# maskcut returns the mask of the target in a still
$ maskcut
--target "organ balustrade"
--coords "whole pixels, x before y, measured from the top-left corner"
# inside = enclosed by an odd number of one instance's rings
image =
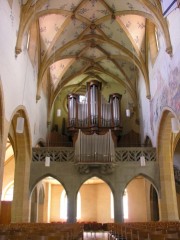
[[[102,161],[97,160],[95,163],[107,163],[111,162],[116,164],[126,162],[130,162],[139,164],[141,155],[145,156],[146,163],[158,161],[156,159],[156,148],[147,147],[127,148],[121,147],[123,148],[115,148],[114,151],[114,156],[113,160],[109,161],[110,160],[105,157],[107,156],[102,156]],[[44,162],[47,155],[49,155],[51,159],[51,162],[71,162],[78,163],[77,159],[75,157],[75,148],[73,147],[39,147],[37,148],[32,148],[32,161],[35,162]],[[81,163],[83,163],[82,158],[80,162]],[[83,162],[87,164],[87,161]]]

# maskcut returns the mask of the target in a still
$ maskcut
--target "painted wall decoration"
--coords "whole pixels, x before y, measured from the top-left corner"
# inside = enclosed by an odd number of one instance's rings
[[[157,71],[154,77],[155,77],[158,84],[157,83],[157,88],[155,94],[153,98],[150,102],[150,122],[151,128],[153,135],[158,122],[162,112],[165,107],[171,108],[177,115],[180,114],[180,60],[176,61],[176,59],[172,60],[172,64],[168,66],[169,68],[169,72],[166,68],[167,77],[168,78],[164,79],[164,73],[160,72],[160,70]]]

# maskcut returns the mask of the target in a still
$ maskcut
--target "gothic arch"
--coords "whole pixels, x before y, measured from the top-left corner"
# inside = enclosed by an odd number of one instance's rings
[[[156,190],[157,192],[158,193],[159,193],[159,189],[157,185],[152,178],[151,178],[145,174],[140,174],[142,173],[138,174],[134,176],[130,179],[129,180],[126,184],[124,188],[125,189],[131,181],[132,181],[136,178],[138,177],[142,177],[150,182]]]
[[[172,118],[174,114],[172,110],[170,109],[164,109],[161,116],[159,124],[158,138],[157,141],[157,151],[159,164],[160,174],[161,189],[160,192],[160,220],[177,220],[180,218],[178,217],[177,204],[176,193],[174,176],[173,165],[173,152],[174,134],[172,133],[171,126],[171,118]],[[167,200],[168,197],[168,202]]]
[[[65,185],[63,181],[63,179],[59,179],[59,177],[54,175],[55,174],[48,173],[46,174],[45,174],[36,178],[31,179],[29,188],[30,192],[30,194],[32,193],[38,183],[47,177],[51,177],[55,179],[62,185],[66,192],[67,192],[66,186]]]
[[[76,192],[78,192],[82,185],[88,180],[94,177],[96,177],[105,182],[105,184],[109,185],[108,186],[112,192],[113,194],[114,190],[113,187],[111,183],[111,182],[108,181],[104,175],[104,177],[102,176],[95,175],[89,176],[90,175],[86,176],[87,177],[83,178],[79,185],[78,191]]]
[[[28,186],[30,173],[29,172],[31,161],[31,154],[32,146],[31,141],[30,126],[29,122],[28,115],[25,108],[22,106],[18,106],[15,110],[11,118],[9,130],[9,136],[12,140],[14,152],[15,160],[15,166],[14,189],[14,196],[12,206],[12,216],[11,221],[14,222],[18,222],[27,221],[28,219],[29,200],[28,195],[29,191]],[[20,116],[24,118],[24,128],[23,133],[17,133],[16,130],[16,125],[18,116]],[[20,187],[23,183],[25,187]]]

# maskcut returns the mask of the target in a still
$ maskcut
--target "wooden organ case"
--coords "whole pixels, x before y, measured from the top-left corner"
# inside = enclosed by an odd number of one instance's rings
[[[121,121],[121,95],[117,93],[114,93],[109,96],[109,102],[106,102],[104,98],[101,93],[101,86],[102,84],[98,81],[94,80],[87,84],[87,92],[85,98],[81,103],[79,100],[79,95],[75,94],[68,94],[68,130],[72,132],[76,132],[79,128],[84,132],[92,133],[97,132],[95,133],[107,132],[110,128],[114,131],[120,132],[122,130]]]

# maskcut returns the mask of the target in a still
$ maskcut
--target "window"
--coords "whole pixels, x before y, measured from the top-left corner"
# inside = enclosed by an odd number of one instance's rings
[[[8,186],[5,191],[3,195],[3,196],[2,200],[7,201],[12,201],[13,199],[14,185],[14,183],[12,183],[9,185]]]
[[[112,192],[111,191],[110,204],[111,218],[112,219],[114,219],[114,200]]]
[[[148,34],[149,48],[150,56],[152,64],[154,64],[155,61],[158,55],[159,50],[160,48],[159,41],[159,37],[158,30],[154,24],[154,23],[151,22],[147,20],[147,28]]]
[[[28,32],[27,39],[26,47],[28,51],[29,50],[30,38],[30,32]]]
[[[31,60],[32,65],[37,67],[38,57],[38,49],[37,51],[38,45],[38,34],[36,21],[34,21],[34,22],[29,30],[28,34],[27,32],[27,37],[26,48],[28,52],[30,60]]]
[[[61,195],[60,202],[60,218],[63,219],[67,220],[67,195],[65,191],[66,190],[63,190]]]
[[[86,102],[86,97],[84,95],[80,95],[79,98],[79,102],[82,103]]]
[[[76,217],[77,215],[77,220],[81,219],[81,197],[79,192],[78,191],[77,200],[77,210]]]
[[[159,42],[158,31],[156,27],[155,28],[155,34],[156,44],[157,50],[158,52],[160,48],[159,47]]]
[[[128,197],[127,190],[125,189],[123,197],[123,211],[124,219],[128,219]]]

